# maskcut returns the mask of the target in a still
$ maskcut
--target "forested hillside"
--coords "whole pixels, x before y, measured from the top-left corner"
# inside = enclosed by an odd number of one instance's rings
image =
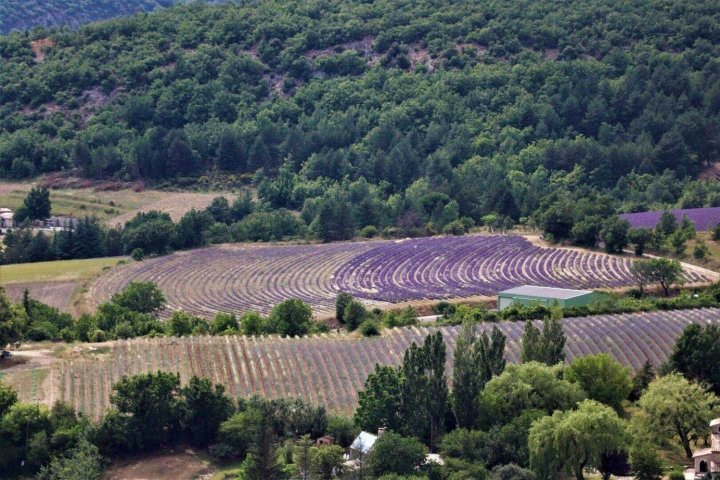
[[[152,11],[157,8],[169,6],[177,2],[173,0],[3,0],[0,4],[0,34],[6,34],[15,30],[21,31],[31,29],[35,27],[75,26],[94,21],[146,11]]]
[[[602,220],[620,209],[630,211],[675,204],[685,207],[720,204],[720,187],[694,180],[710,163],[718,161],[720,142],[720,3],[714,0],[573,1],[340,1],[278,0],[226,6],[187,5],[64,31],[0,37],[0,177],[19,178],[76,166],[85,176],[189,184],[195,181],[255,182],[261,199],[260,210],[283,208],[302,210],[302,220],[329,230],[323,239],[344,238],[365,227],[453,231],[468,224],[500,218],[533,222],[556,237],[596,238]]]

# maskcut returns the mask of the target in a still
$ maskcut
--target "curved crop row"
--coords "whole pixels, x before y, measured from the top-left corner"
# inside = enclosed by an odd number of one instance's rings
[[[337,333],[303,338],[255,337],[236,336],[140,339],[116,342],[112,356],[103,360],[77,360],[57,366],[59,397],[89,415],[97,417],[109,406],[110,386],[123,376],[160,370],[179,372],[184,383],[194,374],[224,384],[233,396],[261,395],[269,398],[286,397],[300,397],[312,402],[325,404],[331,411],[351,413],[357,404],[357,393],[376,364],[398,365],[406,348],[413,342],[420,343],[433,328],[423,327],[387,329],[379,338],[359,338]],[[618,361],[634,370],[640,369],[647,360],[657,366],[665,362],[677,338],[690,323],[720,324],[720,309],[699,309],[694,310],[611,315],[564,319],[564,329],[567,337],[566,352],[568,360],[595,353],[607,352]],[[506,358],[512,363],[520,360],[520,344],[524,328],[522,322],[505,322],[496,325],[507,335]],[[448,348],[448,372],[451,368],[453,351],[459,327],[440,327]],[[493,324],[483,324],[478,328],[491,329]]]
[[[380,303],[496,294],[501,290],[525,284],[578,288],[609,288],[632,285],[631,260],[623,257],[566,249],[539,247],[516,235],[487,235],[481,236],[420,238],[398,241],[350,242],[321,245],[237,246],[211,247],[162,257],[114,270],[95,282],[89,296],[99,303],[132,281],[155,281],[168,298],[169,311],[180,309],[208,318],[219,311],[240,312],[250,310],[266,313],[277,303],[290,298],[299,298],[312,306],[316,314],[331,314],[337,293],[344,291],[366,300]],[[698,273],[686,272],[688,281],[705,281]]]

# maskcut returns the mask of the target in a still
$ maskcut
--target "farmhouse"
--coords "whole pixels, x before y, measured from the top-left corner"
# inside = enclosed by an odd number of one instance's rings
[[[502,291],[498,293],[498,309],[502,310],[512,305],[524,305],[539,304],[545,306],[557,306],[561,307],[582,306],[588,305],[594,299],[594,292],[586,290],[577,290],[549,287],[526,285]]]
[[[8,208],[0,208],[0,228],[10,228],[14,227],[13,218],[14,218],[14,214],[12,210]]]
[[[710,421],[711,439],[711,447],[696,451],[693,456],[695,472],[696,477],[703,478],[720,479],[720,418]]]

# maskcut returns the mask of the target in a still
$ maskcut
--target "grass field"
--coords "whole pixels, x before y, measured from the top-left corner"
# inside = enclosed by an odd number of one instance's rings
[[[71,260],[66,260],[20,264],[0,266],[0,284],[25,283],[80,280],[88,278],[116,265],[121,261],[128,261],[127,257],[104,257],[106,258]]]
[[[135,216],[136,212],[155,210],[167,212],[176,221],[192,208],[203,209],[217,196],[225,196],[232,199],[234,194],[227,192],[182,192],[151,190],[136,192],[131,189],[112,191],[97,191],[91,188],[51,190],[52,215],[78,217],[93,216],[110,224],[123,223]],[[13,182],[1,181],[0,186],[0,206],[15,210],[21,206],[26,195],[34,184],[29,182]]]

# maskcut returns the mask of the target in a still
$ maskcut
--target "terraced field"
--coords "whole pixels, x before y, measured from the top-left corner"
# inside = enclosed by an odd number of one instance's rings
[[[298,397],[327,406],[331,411],[350,413],[357,405],[357,393],[376,364],[399,365],[405,349],[413,342],[419,342],[433,329],[414,327],[389,329],[380,338],[359,338],[344,334],[331,334],[304,338],[254,337],[235,336],[141,339],[116,342],[111,353],[106,358],[80,359],[61,363],[53,368],[51,389],[44,392],[45,398],[63,399],[90,416],[96,417],[108,407],[110,386],[123,376],[159,370],[179,372],[184,382],[194,375],[202,376],[225,385],[233,396],[262,395],[269,398],[284,397]],[[657,367],[665,361],[682,330],[690,323],[720,324],[720,308],[680,311],[614,315],[564,319],[564,328],[568,339],[566,350],[568,360],[605,351],[623,364],[637,370],[648,360]],[[506,322],[497,325],[507,335],[506,358],[512,362],[519,362],[523,322]],[[459,327],[440,327],[449,350],[448,370]],[[491,324],[483,324],[480,329],[492,328]]]
[[[131,281],[155,281],[166,294],[170,311],[180,309],[208,318],[219,311],[240,312],[250,310],[266,313],[276,304],[288,298],[299,298],[311,305],[317,317],[333,313],[335,296],[341,291],[346,291],[374,306],[384,306],[397,302],[493,295],[502,290],[524,284],[579,288],[612,288],[633,285],[629,258],[568,249],[539,247],[516,235],[477,235],[461,237],[434,237],[397,241],[346,242],[321,245],[228,245],[178,253],[115,269],[99,278],[90,289],[89,298],[96,303],[104,301]],[[707,281],[703,274],[689,271],[685,275],[690,283]]]

